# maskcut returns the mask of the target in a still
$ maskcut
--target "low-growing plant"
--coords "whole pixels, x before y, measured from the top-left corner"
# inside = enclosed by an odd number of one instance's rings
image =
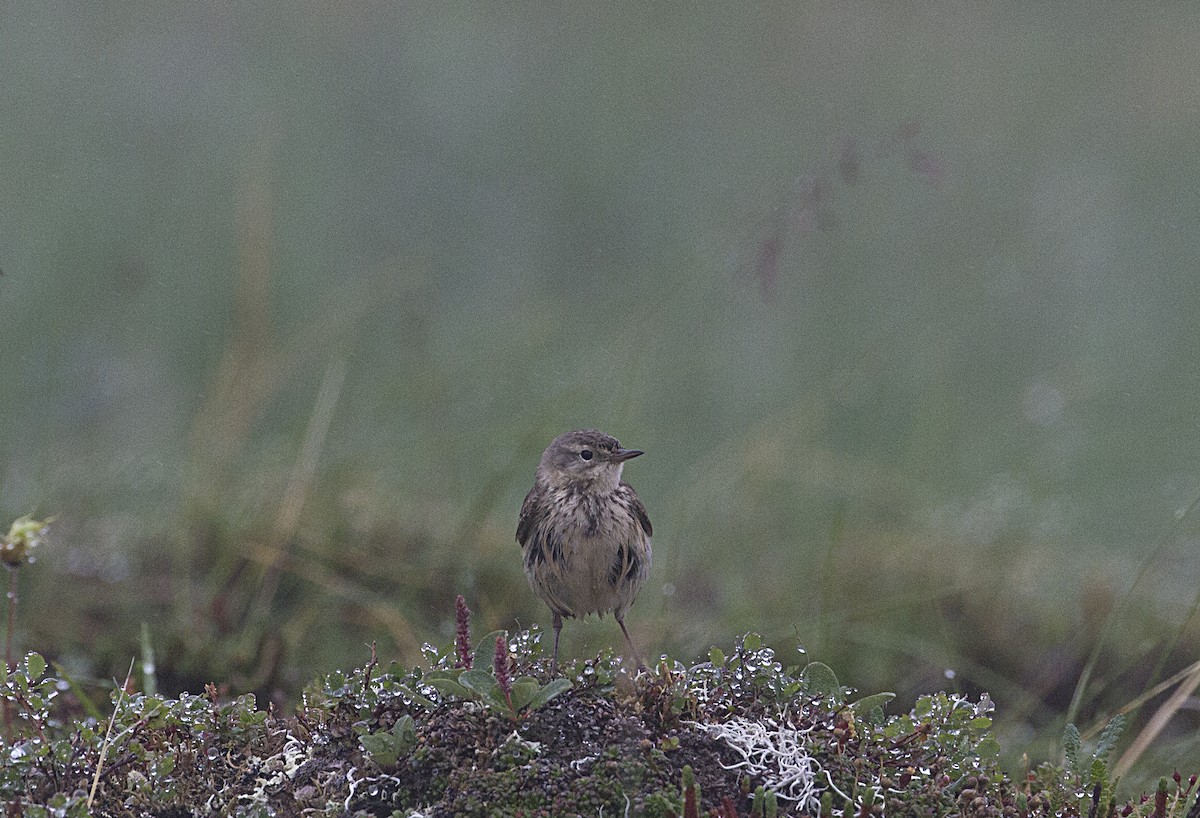
[[[5,672],[10,673],[16,669],[14,658],[14,634],[18,599],[17,580],[19,568],[35,560],[35,551],[43,541],[52,518],[38,521],[27,515],[13,521],[9,530],[0,540],[0,564],[7,570],[9,582],[7,594],[5,652]],[[13,705],[10,696],[5,696],[2,703],[3,720],[5,735],[10,741],[14,738]]]
[[[1117,780],[1112,777],[1109,763],[1111,755],[1126,725],[1126,717],[1119,714],[1112,718],[1101,732],[1096,744],[1089,752],[1085,753],[1080,733],[1074,724],[1068,723],[1064,729],[1062,742],[1065,762],[1065,773],[1101,814],[1106,815],[1115,808],[1116,800],[1115,791]]]
[[[565,678],[547,679],[548,663],[536,632],[491,633],[472,646],[464,602],[452,645],[427,649],[427,667],[381,666],[373,648],[364,666],[330,675],[309,687],[296,714],[282,719],[247,695],[226,700],[215,687],[172,699],[115,685],[111,718],[63,721],[57,702],[71,686],[32,652],[7,673],[2,695],[13,713],[14,736],[0,740],[0,796],[12,815],[73,818],[90,814],[305,814],[319,816],[520,814],[540,818],[562,814],[672,816],[773,816],[960,815],[964,816],[1198,818],[1195,776],[1164,778],[1158,792],[1118,808],[1107,763],[1120,734],[1120,723],[1110,724],[1090,750],[1068,730],[1064,766],[1044,765],[1013,783],[998,767],[990,699],[935,693],[922,697],[905,713],[886,714],[890,694],[855,695],[826,664],[786,665],[750,633],[728,653],[714,647],[704,662],[690,665],[665,659],[651,672],[632,677],[610,653],[564,665]]]
[[[461,699],[479,702],[496,711],[516,720],[526,713],[537,710],[572,687],[571,680],[561,677],[553,679],[544,684],[529,674],[512,679],[506,632],[497,631],[484,636],[469,666],[429,671],[422,681],[441,693]],[[488,645],[492,646],[491,657],[487,657]],[[490,666],[486,671],[479,665]],[[493,660],[485,663],[486,658]]]

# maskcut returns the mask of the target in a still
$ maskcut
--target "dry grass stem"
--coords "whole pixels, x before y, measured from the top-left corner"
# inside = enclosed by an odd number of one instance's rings
[[[111,742],[111,734],[117,716],[123,703],[135,660],[131,659],[130,666],[120,692],[118,700],[110,717],[105,736],[100,752],[87,801],[87,807],[90,812],[103,768],[106,755]]]

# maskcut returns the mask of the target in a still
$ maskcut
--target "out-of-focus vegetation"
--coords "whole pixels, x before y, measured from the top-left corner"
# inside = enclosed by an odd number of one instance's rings
[[[544,443],[568,427],[598,426],[649,453],[626,470],[655,520],[655,571],[628,621],[646,649],[685,657],[753,628],[781,651],[800,645],[861,690],[990,692],[1022,747],[1039,730],[1049,754],[1074,698],[1078,723],[1097,723],[1196,656],[1197,518],[1181,513],[1199,493],[1197,226],[1200,10],[1108,3],[1072,13],[1033,5],[786,3],[746,8],[448,6],[443,4],[189,6],[131,3],[118,8],[23,4],[0,26],[0,384],[0,514],[58,516],[38,564],[20,575],[19,646],[51,656],[74,678],[121,676],[147,628],[164,688],[198,691],[206,680],[289,699],[316,673],[351,665],[372,638],[386,658],[416,662],[421,642],[453,631],[443,601],[462,591],[489,630],[548,618],[524,583],[513,535],[518,507]],[[1196,726],[1178,715],[1155,762],[1197,768]],[[612,621],[567,624],[563,650],[581,656],[618,640]]]

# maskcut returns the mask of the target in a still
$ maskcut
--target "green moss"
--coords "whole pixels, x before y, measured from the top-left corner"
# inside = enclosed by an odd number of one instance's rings
[[[72,722],[56,712],[60,683],[38,659],[26,659],[9,675],[5,694],[17,715],[18,734],[0,741],[0,797],[36,817],[48,803],[65,818],[87,815],[86,796],[97,767],[102,769],[91,813],[193,814],[211,809],[230,815],[282,814],[343,815],[517,816],[620,815],[674,818],[691,811],[683,792],[691,790],[696,813],[823,814],[859,814],[873,806],[890,814],[1047,816],[1110,812],[1114,804],[1103,762],[1116,738],[1110,734],[1076,771],[1044,764],[1017,787],[997,767],[990,702],[937,693],[922,697],[909,712],[880,718],[881,699],[869,696],[857,710],[829,668],[786,668],[750,636],[728,653],[713,651],[708,662],[688,667],[667,663],[634,679],[611,657],[565,667],[574,686],[537,709],[513,714],[440,692],[423,682],[427,670],[365,667],[312,684],[297,715],[285,719],[258,709],[252,696],[224,701],[212,687],[205,696],[117,696],[111,738],[104,723]],[[1145,818],[1165,802],[1166,816],[1183,816],[1196,798],[1193,779],[1164,780],[1167,796],[1126,805],[1130,815]],[[520,673],[546,680],[546,660],[535,648],[513,653]],[[1071,745],[1077,762],[1086,749]],[[811,772],[810,788],[796,785]],[[729,769],[749,756],[757,762]]]

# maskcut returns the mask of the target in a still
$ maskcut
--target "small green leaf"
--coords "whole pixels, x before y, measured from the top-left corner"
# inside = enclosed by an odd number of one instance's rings
[[[501,689],[498,684],[493,684],[493,686],[483,693],[482,700],[485,704],[500,712],[509,713],[516,715],[516,710],[510,706]]]
[[[419,705],[427,709],[432,709],[435,705],[430,699],[414,691],[404,684],[396,685],[396,690],[405,696],[411,702]]]
[[[405,715],[396,722],[390,731],[360,736],[360,742],[376,764],[385,768],[395,766],[400,756],[408,753],[416,742],[415,723],[410,715]]]
[[[537,680],[531,677],[521,677],[513,682],[510,693],[514,709],[519,710],[527,707],[539,690],[540,686]]]
[[[528,706],[530,710],[537,710],[552,699],[571,688],[572,686],[571,682],[565,678],[556,678],[541,688],[531,700]]]
[[[428,682],[441,679],[451,679],[457,681],[458,677],[465,671],[461,668],[453,669],[440,669],[427,671],[422,681]]]
[[[496,648],[496,640],[502,637],[507,638],[507,632],[503,630],[496,630],[479,639],[476,643],[476,647],[473,655],[472,668],[476,670],[483,670],[488,673],[493,666]]]
[[[812,662],[806,666],[802,672],[801,677],[805,685],[806,692],[815,696],[832,696],[836,699],[840,698],[841,690],[836,674],[829,666],[819,662]]]
[[[902,715],[887,723],[884,728],[884,735],[889,738],[895,738],[912,733],[915,729],[915,725],[912,719],[906,715]]]
[[[496,685],[496,678],[491,672],[476,668],[464,671],[458,678],[460,684],[478,696],[486,696],[489,690]]]
[[[710,649],[709,656],[709,660],[714,667],[723,667],[725,663],[725,654],[719,649],[715,647]]]
[[[998,756],[1001,750],[999,742],[994,737],[989,737],[981,740],[975,746],[975,752],[982,758],[990,758]]]
[[[387,768],[395,766],[399,758],[394,739],[390,734],[380,733],[360,736],[360,742],[373,761],[381,767]]]
[[[890,692],[882,692],[870,695],[859,699],[848,706],[860,717],[864,717],[876,708],[881,708],[888,702],[895,698],[897,694]]]
[[[1080,772],[1079,767],[1079,754],[1081,746],[1081,737],[1078,729],[1074,724],[1068,723],[1064,729],[1062,740],[1068,771],[1076,773]]]
[[[761,646],[761,636],[756,633],[750,632],[743,637],[742,644],[743,648],[747,651],[757,651]]]
[[[39,654],[35,652],[31,652],[25,656],[25,662],[28,679],[31,683],[39,680],[45,671],[46,667],[46,663],[43,657]]]
[[[463,699],[472,699],[472,692],[460,683],[455,676],[448,675],[444,676],[436,676],[431,672],[425,680],[425,682],[435,689],[442,693]]]
[[[1126,717],[1121,713],[1112,718],[1102,731],[1095,750],[1093,754],[1095,758],[1106,760],[1120,738],[1126,724]]]

